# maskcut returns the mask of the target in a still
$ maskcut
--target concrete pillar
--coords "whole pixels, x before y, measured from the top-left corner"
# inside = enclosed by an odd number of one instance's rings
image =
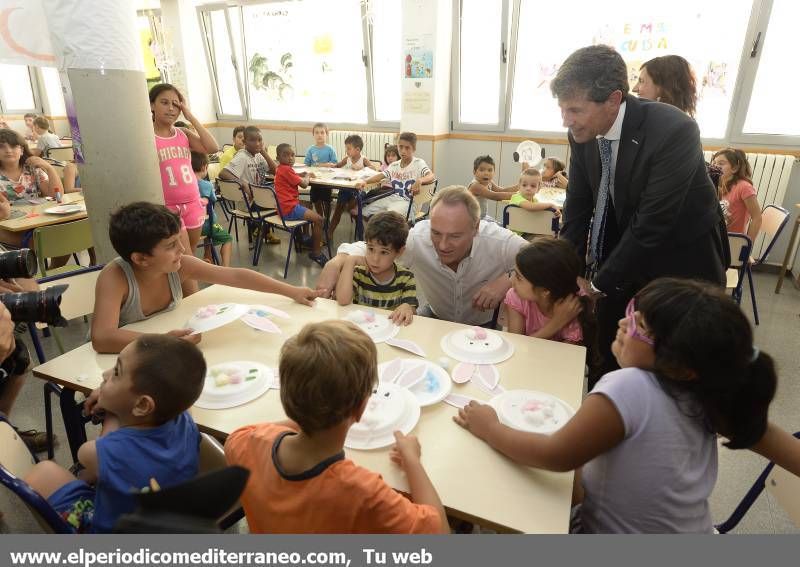
[[[107,262],[116,255],[108,240],[108,219],[111,212],[122,204],[135,201],[164,202],[145,77],[136,26],[135,3],[124,0],[105,0],[101,3],[76,0],[42,0],[57,65],[60,69],[67,113],[76,145],[76,157],[99,262]]]

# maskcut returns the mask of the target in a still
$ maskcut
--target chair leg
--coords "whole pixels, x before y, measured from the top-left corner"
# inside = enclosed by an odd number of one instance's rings
[[[213,243],[210,244],[211,248],[211,253],[212,259],[215,265],[221,265],[221,263],[219,255]]]
[[[259,225],[259,232],[254,247],[253,266],[257,266],[261,251],[265,235],[265,231],[267,227],[265,222]]]
[[[288,268],[291,255],[292,251],[292,245],[295,238],[296,233],[296,229],[290,230],[290,239],[288,247],[287,257],[286,259],[284,273],[283,277],[286,279],[288,272]]]
[[[37,356],[40,364],[45,362],[46,358],[40,341],[38,335],[35,322],[29,322],[28,327]]]
[[[770,462],[756,480],[728,519],[715,527],[720,534],[725,534],[734,529],[764,490],[766,480],[775,464]]]
[[[60,352],[62,354],[66,353],[66,349],[64,347],[60,337],[59,334],[55,328],[53,328],[51,332],[52,332],[53,337],[56,342]]]
[[[749,285],[755,325],[759,325],[759,317],[758,312],[753,279],[752,272],[749,266],[746,269]]]
[[[87,441],[86,431],[84,427],[85,419],[82,413],[82,404],[75,403],[75,391],[67,388],[63,388],[59,397],[59,401],[68,441],[73,462],[77,462],[77,455],[79,447]]]
[[[62,388],[51,382],[45,382],[43,390],[44,398],[45,421],[47,441],[47,449],[48,459],[52,460],[54,457],[54,443],[52,417],[52,407],[50,394],[55,394],[60,397]]]

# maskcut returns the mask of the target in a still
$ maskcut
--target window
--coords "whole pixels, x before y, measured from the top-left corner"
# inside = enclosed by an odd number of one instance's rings
[[[42,76],[42,82],[44,89],[43,97],[46,97],[49,111],[50,116],[66,116],[65,102],[58,70],[52,67],[42,67],[40,69]]]
[[[744,38],[750,16],[751,0],[711,0],[700,3],[693,0],[674,0],[668,3],[659,1],[621,0],[610,11],[607,4],[599,3],[590,4],[576,0],[563,0],[558,7],[564,13],[581,13],[581,17],[570,22],[568,34],[563,25],[542,25],[541,4],[532,0],[521,0],[520,16],[518,26],[510,123],[512,129],[563,132],[559,109],[549,90],[550,83],[564,59],[578,47],[593,44],[609,44],[620,52],[628,65],[631,89],[636,83],[640,66],[651,58],[668,54],[680,54],[688,60],[694,69],[698,84],[698,105],[696,117],[704,138],[721,138],[725,136]]]
[[[487,2],[483,0],[460,0],[460,9],[457,29],[454,35],[458,42],[457,56],[459,60],[456,64],[457,72],[456,121],[461,127],[485,129],[486,125],[493,129],[504,129],[504,117],[507,49],[506,45],[508,14],[508,2]]]
[[[800,18],[800,2],[786,0],[774,0],[767,29],[764,35],[762,49],[743,129],[743,134],[764,134],[800,136],[800,115],[787,100],[787,93],[797,93],[800,89],[800,77],[792,67],[793,59],[789,55],[786,47],[794,44],[794,36],[797,32],[796,25]]]
[[[234,50],[231,39],[231,29],[227,15],[228,10],[223,8],[201,12],[201,20],[205,34],[205,47],[211,63],[210,67],[213,82],[216,88],[216,96],[220,116],[243,117],[245,113],[242,101],[242,93],[237,74],[237,59],[233,57]]]
[[[251,118],[259,119],[359,123],[367,123],[367,99],[366,76],[362,55],[364,47],[360,0],[340,0],[332,11],[328,0],[305,0],[301,2],[282,1],[242,6],[242,13],[249,98]]]
[[[373,110],[375,120],[381,122],[400,122],[401,114],[402,69],[401,63],[402,53],[401,23],[402,13],[400,1],[373,1],[369,5],[368,17],[371,21],[370,33],[372,53],[370,65],[372,78]]]
[[[35,99],[31,77],[28,66],[20,65],[0,64],[0,75],[3,79],[0,82],[0,110],[5,113],[26,111],[38,111]]]

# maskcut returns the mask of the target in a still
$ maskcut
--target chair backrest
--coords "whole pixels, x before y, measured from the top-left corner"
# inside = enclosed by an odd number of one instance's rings
[[[42,496],[37,493],[25,482],[20,478],[27,474],[36,463],[36,459],[12,426],[6,421],[0,418],[0,482],[20,499],[28,509],[44,531],[51,533],[74,533],[72,529],[47,502]]]
[[[761,255],[758,259],[759,264],[764,263],[784,228],[788,223],[790,214],[785,208],[770,204],[765,207],[762,212],[762,224],[758,235],[764,234],[764,244]]]
[[[199,467],[198,474],[204,474],[213,471],[228,467],[225,457],[224,449],[222,445],[218,440],[206,433],[201,433],[199,452]]]
[[[503,212],[503,226],[508,229],[524,233],[544,235],[555,235],[557,232],[557,220],[553,215],[556,209],[551,209],[540,211],[532,211],[524,209],[516,205],[505,205]]]
[[[218,162],[208,164],[207,173],[209,181],[213,183],[217,179],[222,168],[221,164]]]
[[[739,270],[745,266],[751,254],[752,248],[752,243],[749,237],[746,234],[729,232],[728,237],[731,254],[731,264],[729,267]]]
[[[430,203],[438,188],[438,179],[435,179],[433,183],[420,186],[422,187],[418,194],[414,195],[412,200],[415,211],[415,218],[411,220],[418,220],[428,216],[430,209]],[[409,207],[409,216],[410,214],[411,204]]]
[[[283,221],[283,214],[280,212],[278,204],[277,196],[273,187],[268,185],[251,185],[250,186],[253,192],[253,204],[262,209],[273,209],[277,211]]]
[[[34,246],[42,276],[46,276],[46,258],[65,256],[86,250],[94,246],[88,218],[75,221],[35,228],[33,235]]]
[[[46,157],[57,160],[66,162],[69,161],[74,161],[74,157],[73,146],[63,146],[59,147],[49,148],[46,153]]]
[[[69,320],[91,314],[94,310],[95,288],[97,279],[104,265],[96,265],[69,272],[43,278],[38,280],[39,287],[43,290],[49,287],[66,283],[70,286],[61,296],[60,310],[64,318]]]

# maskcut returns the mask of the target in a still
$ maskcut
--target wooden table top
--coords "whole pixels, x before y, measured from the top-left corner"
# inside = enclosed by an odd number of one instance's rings
[[[446,507],[456,515],[504,530],[531,533],[566,533],[568,529],[573,479],[573,473],[551,473],[515,464],[452,422],[456,409],[443,403],[423,408],[420,420],[413,432],[421,441],[424,464]],[[238,321],[204,334],[200,346],[209,365],[238,360],[259,361],[276,369],[282,342],[309,322],[340,318],[357,306],[340,306],[332,300],[317,300],[314,307],[303,306],[281,296],[213,285],[187,298],[174,310],[128,327],[138,331],[161,332],[183,327],[192,314],[203,305],[230,302],[270,305],[290,313],[291,320],[274,319],[284,335],[269,334],[253,329]],[[576,409],[581,404],[585,351],[583,347],[503,333],[504,337],[515,346],[515,355],[497,366],[505,389],[532,389],[555,395]],[[86,392],[100,385],[102,372],[115,364],[116,355],[98,355],[89,343],[33,369],[34,376]],[[226,410],[211,410],[192,407],[191,413],[201,429],[223,436],[244,425],[285,419],[278,392],[273,390],[246,404]],[[429,360],[436,362],[444,356],[439,343],[443,335],[464,325],[416,316],[412,325],[401,329],[398,337],[416,341],[426,351]],[[392,487],[402,491],[409,490],[405,476],[390,460],[388,448],[370,451],[347,450],[347,455],[357,463],[381,474]],[[399,357],[416,358],[411,354],[382,343],[377,345],[380,363]],[[489,395],[470,383],[453,385],[453,392],[488,401]]]
[[[0,228],[13,232],[26,232],[39,227],[68,222],[87,218],[87,211],[83,211],[70,214],[47,214],[46,210],[60,205],[54,201],[48,201],[43,204],[34,205],[22,200],[12,203],[12,216],[15,211],[22,211],[26,215],[18,218],[10,218],[0,222]],[[82,192],[64,194],[61,205],[83,203],[84,199]]]

